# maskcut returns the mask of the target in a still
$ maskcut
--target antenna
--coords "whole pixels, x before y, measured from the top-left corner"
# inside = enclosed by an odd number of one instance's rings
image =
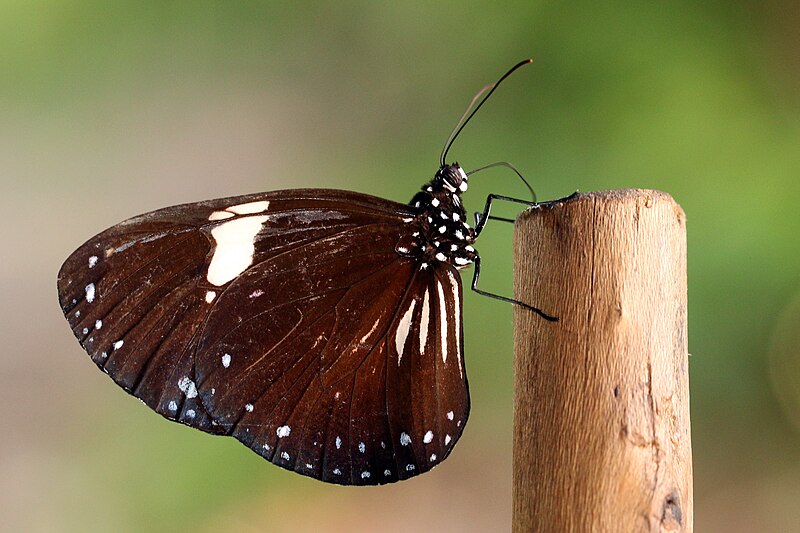
[[[481,89],[472,100],[466,110],[457,123],[447,140],[441,153],[440,160],[440,167],[444,167],[446,163],[446,157],[449,150],[455,140],[466,125],[502,82],[514,72],[521,67],[533,62],[535,60],[529,58],[518,63],[507,72],[496,82]],[[485,93],[486,93],[477,105],[473,108],[473,104]]]

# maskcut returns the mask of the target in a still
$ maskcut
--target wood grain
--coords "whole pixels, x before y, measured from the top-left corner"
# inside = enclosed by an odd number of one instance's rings
[[[617,190],[577,195],[526,211],[517,220],[515,234],[515,297],[560,318],[553,324],[518,306],[515,311],[515,376],[513,532],[692,532],[693,522],[692,479],[687,346],[687,299],[685,214],[667,193],[648,190]]]

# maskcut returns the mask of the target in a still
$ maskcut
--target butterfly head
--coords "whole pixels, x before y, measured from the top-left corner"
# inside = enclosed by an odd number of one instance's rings
[[[464,192],[468,189],[468,176],[461,166],[457,162],[450,165],[443,165],[437,172],[434,179],[434,184],[439,185],[451,193],[460,194]]]

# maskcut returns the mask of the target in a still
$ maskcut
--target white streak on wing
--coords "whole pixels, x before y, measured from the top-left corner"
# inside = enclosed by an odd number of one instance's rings
[[[221,286],[227,283],[239,275],[251,265],[254,252],[254,240],[267,216],[254,216],[235,219],[221,224],[213,229],[211,233],[216,245],[208,270],[207,279],[212,285]]]
[[[443,363],[446,363],[447,357],[448,356],[447,349],[448,328],[447,321],[447,312],[444,291],[441,282],[437,279],[437,287],[439,299],[439,315],[440,321],[439,334],[441,341],[441,347]]]
[[[364,344],[367,340],[377,328],[378,324],[380,323],[381,319],[379,318],[374,324],[370,331],[360,340],[360,344]]]
[[[426,286],[422,307],[422,312],[419,335],[420,355],[423,355],[427,345],[430,309],[429,292],[428,288]]]
[[[240,215],[257,213],[266,211],[268,209],[270,202],[268,201],[254,201],[256,202],[251,202],[232,206],[227,208],[227,211]]]
[[[412,315],[416,304],[416,299],[412,299],[409,307],[402,317],[397,327],[395,338],[395,344],[398,354],[397,363],[399,367],[403,354],[405,345],[410,328]]]
[[[454,333],[456,341],[456,357],[458,361],[460,375],[463,380],[463,370],[461,352],[461,315],[459,289],[459,284],[454,275],[449,269],[447,273],[453,293],[455,324]]]
[[[235,214],[227,211],[214,211],[208,218],[209,221],[214,221],[221,220],[233,217]]]
[[[186,229],[188,230],[171,231],[166,231],[159,233],[149,235],[145,235],[137,239],[134,239],[119,246],[106,251],[106,255],[107,257],[115,253],[119,253],[135,245],[143,244],[155,241],[164,237],[171,235],[171,234],[182,233],[189,231],[193,231],[193,229]]]

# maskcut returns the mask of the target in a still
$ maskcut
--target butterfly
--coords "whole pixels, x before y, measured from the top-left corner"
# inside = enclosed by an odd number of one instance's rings
[[[466,123],[500,83],[527,59],[477,94],[444,146],[438,171],[407,205],[355,192],[318,189],[287,190],[227,198],[168,207],[126,220],[89,239],[65,261],[58,275],[59,304],[75,336],[96,365],[121,387],[164,417],[213,434],[233,436],[261,456],[279,466],[327,482],[345,485],[375,485],[403,480],[428,471],[447,458],[463,432],[471,408],[464,365],[461,270],[475,263],[474,290],[522,305],[549,319],[554,318],[531,306],[477,289],[480,260],[473,244],[489,216],[493,194],[474,229],[467,222],[461,196],[467,190],[469,176],[458,163],[445,164],[448,148]]]

